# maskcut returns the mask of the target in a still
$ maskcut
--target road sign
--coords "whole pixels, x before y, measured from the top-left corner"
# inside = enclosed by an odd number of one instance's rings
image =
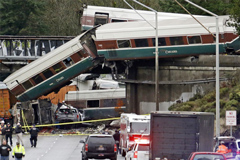
[[[237,124],[237,116],[236,111],[226,111],[226,126],[236,126]]]

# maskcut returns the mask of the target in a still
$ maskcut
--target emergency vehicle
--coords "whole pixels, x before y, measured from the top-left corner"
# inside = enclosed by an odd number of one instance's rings
[[[128,149],[138,141],[139,139],[140,138],[145,135],[149,135],[150,131],[150,115],[139,115],[132,113],[123,113],[121,114],[120,123],[120,144],[121,152],[122,156],[125,156]]]

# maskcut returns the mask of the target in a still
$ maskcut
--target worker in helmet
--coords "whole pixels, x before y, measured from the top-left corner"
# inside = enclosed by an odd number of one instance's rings
[[[224,145],[224,141],[221,141],[219,147],[218,145],[217,153],[221,153],[224,154],[228,153],[228,148]]]

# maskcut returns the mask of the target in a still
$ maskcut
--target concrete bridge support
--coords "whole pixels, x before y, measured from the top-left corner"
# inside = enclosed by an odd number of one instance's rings
[[[179,58],[173,59],[160,59],[159,66],[159,102],[160,110],[164,111],[168,110],[169,106],[175,103],[179,103],[187,101],[196,94],[204,94],[210,91],[215,90],[215,56],[205,55],[198,57]],[[126,81],[126,86],[127,104],[128,112],[135,112],[139,114],[143,114],[148,113],[152,111],[156,111],[155,94],[155,70],[154,66],[150,67],[149,66],[135,65],[135,68],[129,70],[129,75],[130,75]],[[220,58],[220,83],[226,83],[229,79],[237,76],[237,72],[240,68],[240,57],[232,55],[221,55]]]

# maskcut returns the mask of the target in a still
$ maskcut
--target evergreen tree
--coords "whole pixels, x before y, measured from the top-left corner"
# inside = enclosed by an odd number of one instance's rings
[[[233,5],[232,0],[190,0],[194,3],[214,13],[218,15],[225,15],[229,14],[228,8],[229,8]],[[175,0],[160,0],[159,3],[159,5],[161,9],[163,12],[180,13],[186,13],[176,2]],[[209,14],[203,11],[188,3],[183,0],[176,0],[183,6],[189,11],[190,11],[190,13],[198,15],[209,15]]]
[[[80,0],[47,0],[46,3],[45,12],[42,16],[44,24],[48,26],[49,32],[48,30],[48,35],[63,36],[75,36],[80,34],[81,32],[80,18],[79,10],[81,9],[82,5],[79,1]]]
[[[229,10],[231,15],[231,18],[232,22],[229,22],[229,25],[234,26],[236,29],[238,33],[239,36],[240,34],[240,25],[239,27],[240,21],[240,1],[238,0],[234,0],[233,5]]]
[[[39,23],[39,19],[38,18],[41,14],[42,11],[43,13],[44,6],[43,1],[39,0],[0,0],[0,34],[5,35],[19,35],[23,34],[28,35],[39,35],[46,30],[42,29],[44,28],[44,24]]]

